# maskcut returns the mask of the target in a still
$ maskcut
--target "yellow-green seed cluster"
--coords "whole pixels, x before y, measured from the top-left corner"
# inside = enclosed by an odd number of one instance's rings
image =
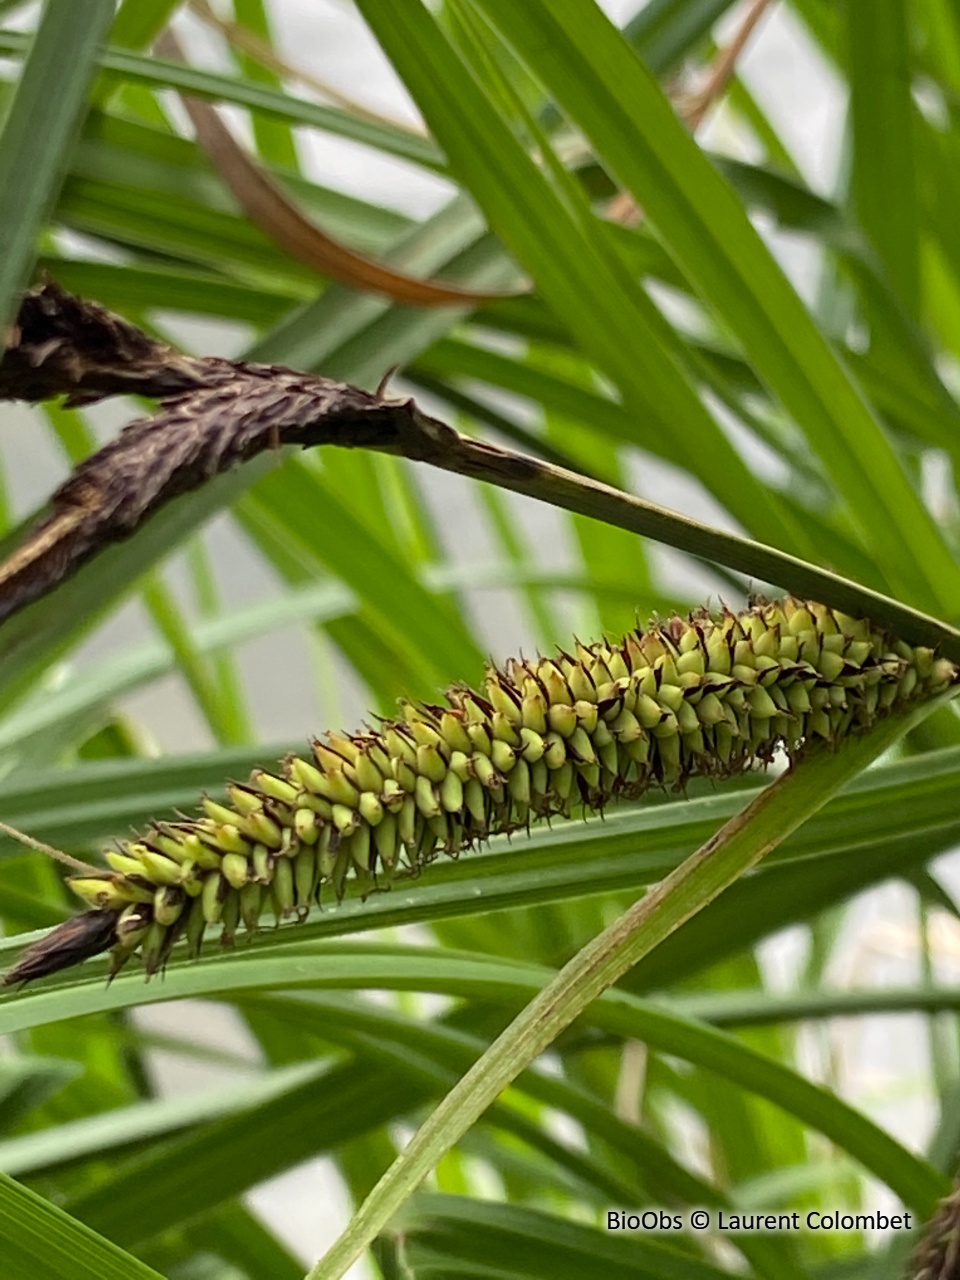
[[[149,975],[163,964],[175,939],[184,935],[196,955],[207,927],[218,925],[229,941],[241,922],[252,932],[266,909],[279,917],[306,913],[326,884],[339,897],[351,873],[364,889],[387,884],[399,870],[417,870],[441,851],[454,854],[481,839],[527,826],[532,819],[600,808],[618,797],[637,798],[653,785],[679,786],[692,776],[726,777],[769,759],[782,747],[791,757],[817,739],[834,743],[890,712],[944,690],[959,678],[954,664],[822,605],[789,599],[757,603],[745,612],[674,618],[614,643],[603,642],[489,671],[479,691],[457,686],[447,693],[447,706],[402,704],[400,718],[355,735],[330,734],[314,742],[312,758],[288,758],[277,773],[256,770],[246,784],[229,787],[229,805],[204,798],[202,815],[192,821],[153,824],[143,837],[105,855],[112,871],[71,880],[75,890],[95,907],[116,913],[115,969],[139,950]]]

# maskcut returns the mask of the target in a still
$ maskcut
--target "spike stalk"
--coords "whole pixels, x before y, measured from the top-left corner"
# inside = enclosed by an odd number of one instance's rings
[[[782,775],[721,828],[716,834],[572,958],[508,1026],[435,1109],[366,1198],[334,1245],[310,1270],[305,1280],[339,1280],[369,1247],[427,1175],[498,1097],[590,1004],[668,936],[768,854],[913,725],[931,713],[937,702],[917,705],[906,716],[888,719],[835,754],[825,742],[814,744],[801,766]],[[917,1213],[926,1215],[934,1207],[929,1203],[914,1203]],[[933,1280],[934,1273],[922,1272],[923,1280]]]

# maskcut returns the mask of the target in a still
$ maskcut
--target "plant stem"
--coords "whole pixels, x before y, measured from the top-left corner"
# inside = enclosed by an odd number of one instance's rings
[[[741,573],[757,582],[777,585],[798,596],[819,600],[852,616],[865,617],[911,643],[933,647],[960,664],[960,630],[857,582],[767,545],[716,528],[593,479],[503,447],[462,436],[450,430],[431,430],[431,420],[415,410],[416,431],[400,435],[399,444],[390,450],[429,465],[519,493],[545,503],[632,532]]]
[[[892,718],[861,738],[848,741],[841,752],[821,749],[775,781],[671,873],[572,958],[515,1019],[447,1095],[379,1181],[342,1235],[310,1271],[305,1280],[338,1280],[361,1255],[447,1151],[468,1131],[507,1086],[555,1040],[588,1005],[669,935],[758,862],[908,730],[945,701],[943,697],[923,705],[909,716]]]

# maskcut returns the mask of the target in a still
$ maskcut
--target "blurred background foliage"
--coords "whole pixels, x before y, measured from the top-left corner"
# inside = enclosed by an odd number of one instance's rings
[[[8,315],[22,285],[41,272],[189,349],[284,363],[373,387],[394,366],[394,386],[468,433],[506,441],[846,575],[956,625],[960,619],[956,466],[960,442],[960,17],[950,0],[654,0],[597,7],[589,0],[370,0],[309,8],[288,0],[133,0],[68,7],[0,0],[4,128],[0,143],[0,300]],[[605,1209],[648,1206],[929,1211],[953,1175],[960,1132],[956,873],[947,855],[959,835],[960,726],[947,708],[805,827],[771,860],[657,948],[510,1089],[412,1200],[356,1275],[535,1277],[892,1277],[906,1265],[912,1237],[852,1232],[730,1237],[605,1233]],[[757,778],[718,792],[698,788],[493,847],[366,902],[348,901],[145,985],[134,972],[105,987],[102,966],[0,998],[0,1277],[165,1276],[172,1280],[283,1280],[302,1275],[390,1162],[407,1134],[559,964],[738,810]],[[761,585],[605,526],[385,457],[335,452],[263,458],[172,505],[131,542],[113,547],[60,589],[0,628],[0,817],[81,857],[149,816],[169,815],[325,727],[340,728],[480,673],[485,658],[596,636],[711,599],[736,604]],[[221,105],[237,136],[307,218],[369,262],[496,297],[427,309],[358,287],[296,259],[252,221],[193,134],[179,92]],[[0,511],[9,550],[59,478],[143,405],[4,411]],[[0,847],[1,958],[76,908],[54,864],[6,839]],[[149,51],[172,20],[189,65]],[[321,77],[341,53],[351,70],[335,93]],[[395,90],[387,111],[366,91],[386,78]],[[819,120],[818,152],[796,122]]]

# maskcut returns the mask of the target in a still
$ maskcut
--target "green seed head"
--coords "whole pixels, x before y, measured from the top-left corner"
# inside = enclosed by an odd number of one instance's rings
[[[404,871],[416,872],[441,852],[455,853],[489,836],[526,828],[533,819],[600,809],[620,797],[636,799],[653,786],[683,786],[691,776],[727,777],[768,762],[780,750],[795,759],[818,740],[838,745],[847,734],[867,730],[877,719],[944,691],[960,679],[953,663],[817,603],[788,598],[733,612],[674,617],[614,644],[577,645],[574,654],[512,660],[501,670],[490,670],[478,690],[452,687],[445,707],[401,703],[399,718],[358,735],[329,734],[313,743],[310,758],[287,758],[276,774],[256,769],[247,784],[228,787],[229,805],[204,797],[201,818],[152,826],[142,838],[106,855],[111,871],[73,880],[74,889],[93,907],[113,914],[114,972],[139,949],[148,975],[165,963],[175,939],[184,936],[190,953],[198,954],[206,927],[217,924],[228,942],[241,922],[252,932],[263,911],[302,918],[325,887],[339,897],[351,875],[365,892]],[[28,954],[7,980],[32,963]]]

